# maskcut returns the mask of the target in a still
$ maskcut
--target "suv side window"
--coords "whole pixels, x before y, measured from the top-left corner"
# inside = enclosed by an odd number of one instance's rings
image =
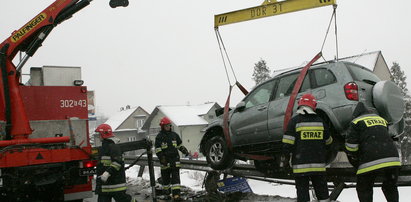
[[[281,78],[279,82],[277,90],[275,95],[275,99],[281,98],[285,96],[291,95],[293,89],[299,75],[300,74],[290,74],[292,75],[287,75]],[[306,77],[305,77],[300,90],[299,92],[303,92],[310,88],[310,84],[309,73],[307,73]]]
[[[336,78],[332,72],[326,69],[317,69],[313,70],[313,75],[315,79],[316,83],[316,87],[319,87],[331,84],[336,82]]]
[[[376,83],[381,80],[371,71],[363,67],[357,65],[349,64],[345,63],[345,64],[348,68],[353,78],[357,81],[370,80],[376,82]]]
[[[268,82],[259,86],[251,92],[249,96],[247,96],[243,101],[246,103],[245,108],[249,108],[255,106],[269,102],[272,92],[274,88],[275,80],[272,80]]]

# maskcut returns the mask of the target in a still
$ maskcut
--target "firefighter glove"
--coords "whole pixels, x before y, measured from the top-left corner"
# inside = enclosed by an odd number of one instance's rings
[[[100,179],[103,181],[101,182],[106,182],[110,176],[111,176],[109,172],[105,171],[100,177]]]
[[[399,141],[399,135],[395,136],[391,136],[392,140],[395,141]]]
[[[288,155],[281,155],[280,159],[281,163],[280,161],[280,167],[282,167],[286,169],[290,168],[289,159],[290,159]]]
[[[182,146],[181,145],[180,151],[187,156],[189,155],[189,153],[186,147]]]

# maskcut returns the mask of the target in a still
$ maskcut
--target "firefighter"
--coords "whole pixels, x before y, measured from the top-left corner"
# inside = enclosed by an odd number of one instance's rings
[[[381,177],[383,181],[382,190],[388,202],[399,202],[399,195],[396,183],[397,183],[399,170],[401,165],[398,152],[388,132],[387,121],[383,118],[369,111],[362,102],[359,102],[353,112],[353,120],[351,121],[345,143],[346,151],[348,157],[351,163],[357,170],[357,183],[356,188],[358,197],[360,202],[369,202],[373,201],[373,187],[376,177]]]
[[[320,117],[315,112],[317,104],[315,97],[311,94],[304,94],[298,101],[297,115],[292,118],[288,124],[287,128],[282,140],[283,144],[283,155],[281,159],[282,164],[285,168],[289,167],[290,154],[292,154],[291,165],[292,163],[292,170],[295,180],[295,184],[297,192],[297,202],[305,202],[310,201],[309,188],[309,182],[311,181],[315,191],[315,193],[319,201],[329,201],[329,196],[326,175],[326,161],[327,145],[331,144],[333,140],[329,133],[328,127]]]
[[[179,168],[181,167],[180,162],[180,156],[178,150],[179,150],[188,157],[189,153],[188,150],[182,145],[182,141],[177,133],[173,132],[171,127],[172,127],[170,119],[164,116],[160,121],[161,130],[156,137],[155,142],[155,146],[156,154],[160,161],[161,165],[161,174],[163,191],[163,195],[169,198],[170,192],[170,188],[174,200],[180,200],[180,177]]]
[[[117,202],[127,202],[134,201],[130,195],[126,194],[126,190],[127,188],[126,183],[124,163],[120,147],[116,145],[119,141],[112,132],[111,126],[107,124],[102,124],[97,127],[95,131],[99,134],[102,142],[102,146],[99,152],[99,159],[97,167],[96,193],[98,196],[98,202],[111,202],[113,198]]]

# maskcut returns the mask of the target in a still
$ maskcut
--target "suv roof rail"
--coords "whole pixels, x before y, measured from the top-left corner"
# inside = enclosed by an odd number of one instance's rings
[[[298,67],[291,67],[278,70],[274,70],[273,72],[281,72],[278,74],[274,75],[274,77],[285,74],[298,70],[303,68],[305,66],[300,66]],[[315,63],[311,66],[317,66],[325,64],[329,64],[334,63],[341,62],[343,61],[333,60],[328,60],[330,61],[326,61]],[[284,71],[282,72],[281,71]]]

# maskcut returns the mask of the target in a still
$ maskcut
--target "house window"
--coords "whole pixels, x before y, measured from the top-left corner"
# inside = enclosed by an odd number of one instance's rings
[[[128,137],[128,142],[137,141],[137,137]]]
[[[144,119],[138,119],[137,118],[136,123],[137,128],[140,128],[144,125],[145,121]]]
[[[208,115],[208,117],[210,120],[214,119],[214,115]]]

